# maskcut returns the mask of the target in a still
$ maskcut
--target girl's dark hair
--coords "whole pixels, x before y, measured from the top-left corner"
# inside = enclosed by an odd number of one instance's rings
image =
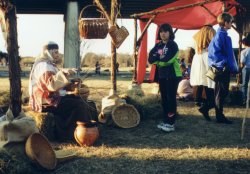
[[[175,39],[175,35],[173,31],[173,29],[171,25],[166,23],[167,24],[162,24],[159,29],[158,31],[157,38],[159,40],[161,40],[160,36],[160,32],[165,31],[165,32],[168,31],[170,33],[169,40],[174,40]]]

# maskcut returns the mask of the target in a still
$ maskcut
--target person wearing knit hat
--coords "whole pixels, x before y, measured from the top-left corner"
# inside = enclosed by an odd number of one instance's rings
[[[60,69],[56,66],[55,62],[59,57],[59,47],[57,43],[53,42],[49,42],[44,45],[42,52],[37,58],[33,66],[30,74],[29,87],[29,93],[30,97],[29,104],[33,111],[42,112],[52,112],[55,116],[57,136],[60,140],[64,140],[73,139],[74,135],[74,130],[76,126],[76,121],[90,122],[90,117],[91,113],[85,101],[78,96],[72,95],[66,95],[66,88],[73,85],[69,77],[75,73],[74,69]]]

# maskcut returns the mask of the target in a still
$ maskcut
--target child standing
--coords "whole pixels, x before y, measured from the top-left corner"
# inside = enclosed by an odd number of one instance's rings
[[[163,122],[157,125],[157,128],[167,132],[171,132],[175,130],[175,125],[174,127],[176,116],[176,112],[177,108],[176,97],[177,89],[179,80],[181,79],[182,75],[178,61],[177,56],[178,58],[178,47],[174,40],[175,36],[172,29],[171,25],[167,24],[162,24],[159,29],[158,34],[158,39],[160,42],[156,44],[149,54],[149,58],[148,60],[150,64],[155,64],[157,68],[156,68],[161,96],[163,110],[164,112],[163,118]]]
[[[231,39],[228,35],[227,30],[232,28],[233,17],[228,13],[223,13],[217,17],[217,21],[219,25],[219,27],[216,34],[210,43],[208,49],[208,64],[211,68],[211,66],[215,66],[218,70],[223,71],[222,75],[215,82],[215,87],[214,91],[215,99],[215,104],[216,118],[218,123],[231,124],[232,124],[232,121],[228,120],[223,113],[223,110],[224,100],[227,95],[229,91],[230,75],[230,73],[237,73],[238,71],[238,66],[237,66],[232,47],[232,43]]]
[[[245,48],[241,53],[241,57],[240,59],[242,70],[242,84],[243,100],[243,104],[246,104],[247,98],[248,87],[248,83],[250,78],[250,36],[248,33],[247,37],[242,40],[242,42]]]

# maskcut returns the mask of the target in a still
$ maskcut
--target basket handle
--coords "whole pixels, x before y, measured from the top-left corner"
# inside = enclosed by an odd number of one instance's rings
[[[79,15],[79,20],[80,20],[84,11],[85,10],[89,7],[95,7],[100,8],[98,6],[94,5],[90,4],[92,5],[88,5],[83,8],[82,9]],[[101,10],[97,9],[95,10],[99,12],[103,15],[101,16],[105,16],[103,12]]]
[[[111,26],[112,23],[110,17],[103,6],[100,2],[99,0],[94,0],[96,4],[97,7],[102,11],[104,15],[107,19],[109,22]],[[116,23],[115,22],[115,26],[119,28],[118,24]]]

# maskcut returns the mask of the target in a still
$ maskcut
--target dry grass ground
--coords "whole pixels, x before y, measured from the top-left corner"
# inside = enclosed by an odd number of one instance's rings
[[[234,121],[233,125],[216,124],[213,110],[211,114],[213,122],[206,122],[203,118],[197,111],[192,102],[178,102],[178,109],[179,115],[176,122],[176,131],[168,134],[157,129],[156,125],[161,119],[161,113],[159,97],[148,94],[151,90],[153,84],[143,84],[142,87],[145,93],[145,97],[135,96],[131,96],[130,102],[136,105],[141,114],[142,119],[138,127],[130,129],[122,129],[112,126],[99,125],[100,131],[100,138],[94,146],[90,147],[80,147],[74,143],[66,143],[62,144],[56,143],[52,143],[55,149],[73,150],[77,152],[77,158],[64,163],[59,164],[54,171],[45,171],[30,162],[21,152],[17,153],[7,152],[3,150],[0,151],[0,173],[72,173],[76,174],[83,173],[149,173],[178,174],[182,173],[195,174],[250,174],[250,120],[247,119],[245,139],[240,140],[242,118],[245,112],[244,108],[240,107],[226,106],[225,113],[230,119]],[[108,95],[111,84],[108,76],[103,77],[92,77],[85,80],[91,91],[90,98],[97,102],[97,104],[100,108],[101,99]],[[118,77],[117,84],[119,94],[125,93],[132,79]],[[8,78],[0,78],[0,91],[8,87]],[[23,86],[27,85],[27,79],[22,79]]]

